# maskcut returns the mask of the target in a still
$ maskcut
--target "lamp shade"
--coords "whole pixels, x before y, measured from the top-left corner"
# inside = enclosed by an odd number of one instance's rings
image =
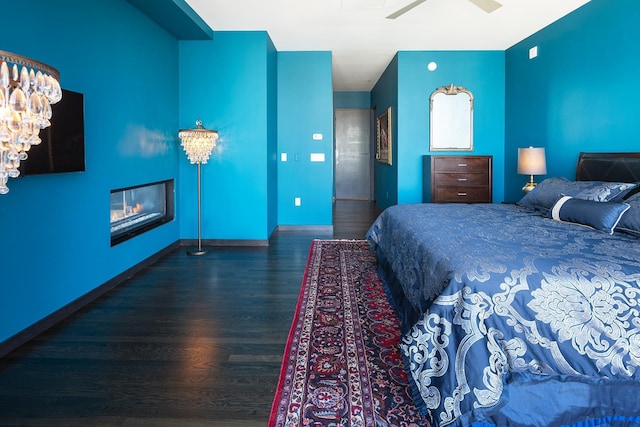
[[[179,138],[186,154],[191,164],[206,164],[210,156],[213,149],[216,145],[218,138],[218,132],[214,130],[207,130],[202,126],[202,122],[199,118],[196,122],[197,129],[185,129],[179,131]]]
[[[528,148],[518,148],[518,161],[517,172],[518,174],[533,175],[542,175],[547,174],[545,154],[545,147],[530,147]]]

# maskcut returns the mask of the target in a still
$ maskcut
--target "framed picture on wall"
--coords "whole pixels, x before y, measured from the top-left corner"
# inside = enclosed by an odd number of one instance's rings
[[[384,163],[391,165],[392,163],[392,121],[391,106],[386,111],[377,118],[377,152],[376,156],[378,161]]]

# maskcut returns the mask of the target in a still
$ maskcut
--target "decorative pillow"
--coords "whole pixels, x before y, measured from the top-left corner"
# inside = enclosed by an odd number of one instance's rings
[[[553,178],[548,178],[539,183],[533,190],[525,195],[517,204],[531,209],[544,212],[548,211],[558,198],[568,187],[570,181],[568,179],[561,177],[551,177]]]
[[[574,223],[588,226],[612,234],[616,226],[625,212],[631,207],[628,203],[606,202],[602,202],[580,199],[569,196],[561,196],[550,210],[548,216],[555,220]]]
[[[640,193],[636,193],[624,201],[630,205],[630,209],[624,213],[616,229],[617,230],[625,232],[640,237]]]
[[[632,190],[638,187],[638,183],[607,182],[597,181],[576,181],[570,183],[570,187],[561,194],[581,199],[599,201],[599,202],[620,201]]]
[[[602,181],[570,181],[565,178],[549,178],[543,181],[533,190],[521,199],[518,204],[532,209],[545,212],[552,207],[558,198],[563,195],[570,196],[580,199],[597,201],[599,202],[620,201],[632,190],[638,187],[639,183],[604,182]]]

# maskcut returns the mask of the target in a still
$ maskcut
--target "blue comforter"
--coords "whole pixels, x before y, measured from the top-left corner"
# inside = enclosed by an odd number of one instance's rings
[[[380,274],[401,318],[403,331],[402,350],[418,406],[439,425],[469,425],[475,422],[502,425],[592,425],[598,420],[613,425],[640,425],[640,239],[616,233],[611,235],[584,227],[548,219],[515,205],[451,205],[422,204],[395,206],[383,211],[366,235],[378,257]]]

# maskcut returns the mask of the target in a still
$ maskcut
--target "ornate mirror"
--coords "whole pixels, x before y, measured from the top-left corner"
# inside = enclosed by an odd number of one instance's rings
[[[463,87],[451,85],[443,86],[435,90],[430,97],[430,151],[473,151],[473,96],[471,92]]]

